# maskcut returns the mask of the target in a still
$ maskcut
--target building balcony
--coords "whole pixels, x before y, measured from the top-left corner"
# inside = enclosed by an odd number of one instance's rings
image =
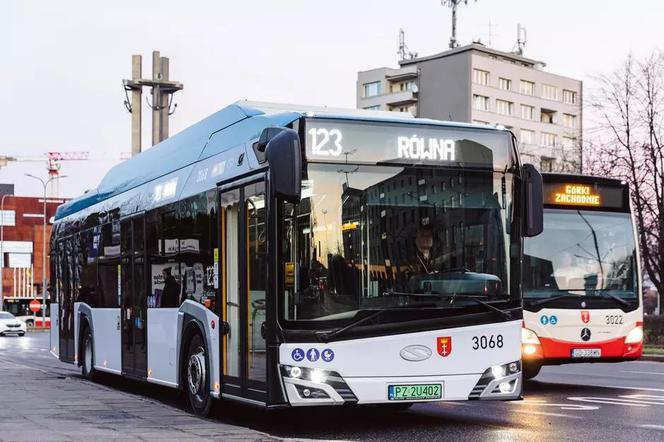
[[[405,68],[394,70],[390,70],[386,75],[386,79],[390,82],[398,82],[415,79],[418,77],[418,71],[417,66],[411,66]]]
[[[385,103],[389,106],[401,106],[413,104],[418,101],[418,93],[412,90],[404,90],[386,94],[384,96]]]

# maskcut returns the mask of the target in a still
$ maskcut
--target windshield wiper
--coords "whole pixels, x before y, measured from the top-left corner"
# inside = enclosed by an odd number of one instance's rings
[[[555,296],[530,303],[530,306],[533,307],[539,306],[553,301],[567,298],[582,299],[586,299],[592,297],[592,296],[577,295],[569,294]],[[613,295],[607,292],[603,292],[599,290],[596,290],[597,294],[596,293],[595,297],[600,297],[606,299],[610,299],[626,307],[631,306],[630,302],[615,295]]]
[[[577,295],[571,294],[567,294],[559,295],[544,299],[536,301],[530,303],[530,306],[534,307],[548,303],[557,300],[569,298],[581,298],[581,295]]]
[[[439,296],[443,297],[450,298],[450,303],[453,303],[455,299],[467,299],[471,300],[480,305],[484,306],[484,307],[501,315],[504,319],[508,320],[512,320],[512,315],[510,311],[500,309],[494,306],[487,302],[481,300],[476,297],[471,295],[455,294],[443,294],[435,293],[435,296]]]
[[[597,294],[594,296],[598,296],[607,299],[611,299],[622,305],[626,307],[630,307],[631,303],[615,295],[602,291],[597,291]]]
[[[481,300],[476,297],[470,295],[456,294],[442,294],[437,292],[421,293],[393,292],[385,292],[385,294],[389,294],[402,296],[421,297],[429,297],[427,298],[435,297],[439,298],[442,297],[447,298],[451,298],[450,303],[453,303],[454,299],[469,299],[487,308],[488,309],[500,314],[504,318],[508,320],[512,319],[511,312],[500,309],[486,302]]]
[[[320,333],[316,335],[320,341],[326,343],[351,329],[381,315],[386,312],[390,312],[411,309],[417,309],[423,307],[436,307],[436,303],[422,303],[415,306],[408,305],[397,307],[393,307],[382,309],[371,309],[363,310],[371,312],[369,315],[352,322],[334,331]]]

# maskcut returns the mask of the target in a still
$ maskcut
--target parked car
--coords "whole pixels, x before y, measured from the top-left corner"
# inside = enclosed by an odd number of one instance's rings
[[[10,334],[15,334],[19,336],[23,336],[26,333],[27,329],[26,323],[18,319],[15,316],[8,312],[0,312],[0,336],[4,336]]]

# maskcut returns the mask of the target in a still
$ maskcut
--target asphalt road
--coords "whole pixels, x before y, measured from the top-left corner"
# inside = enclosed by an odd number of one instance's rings
[[[160,434],[133,435],[142,440],[171,434],[173,438],[182,438],[182,434],[168,433],[173,415],[186,420],[187,437],[203,437],[227,440],[230,434],[239,439],[256,440],[284,439],[349,440],[415,440],[419,442],[445,439],[456,440],[664,440],[664,363],[639,361],[613,364],[582,364],[543,368],[539,376],[525,385],[525,400],[510,402],[465,402],[416,405],[406,412],[388,413],[368,408],[313,408],[268,412],[236,404],[220,404],[214,418],[209,420],[183,416],[185,409],[178,395],[168,389],[105,376],[95,385],[80,378],[76,369],[52,358],[48,352],[48,334],[34,333],[22,338],[0,337],[0,399],[14,395],[12,384],[2,382],[13,368],[40,373],[42,385],[49,385],[49,379],[68,379],[68,393],[75,394],[79,388],[83,397],[90,388],[95,388],[99,411],[103,412],[105,395],[121,394],[130,408],[133,402],[140,403],[139,412],[146,402],[159,409],[152,410],[150,425],[164,425]],[[8,440],[5,421],[0,413],[0,440]],[[114,430],[113,425],[122,426],[122,419],[105,423],[105,429]],[[88,425],[94,425],[95,420],[89,417]],[[196,432],[198,424],[204,431]],[[16,410],[28,414],[30,410]]]

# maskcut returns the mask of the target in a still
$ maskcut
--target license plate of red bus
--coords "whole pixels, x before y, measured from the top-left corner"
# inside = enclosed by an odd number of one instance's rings
[[[421,400],[442,399],[443,384],[437,383],[435,384],[421,384],[399,385],[388,385],[388,400]]]
[[[600,358],[601,356],[601,349],[597,348],[595,349],[589,348],[585,348],[583,349],[573,349],[572,352],[572,357],[575,358]]]

